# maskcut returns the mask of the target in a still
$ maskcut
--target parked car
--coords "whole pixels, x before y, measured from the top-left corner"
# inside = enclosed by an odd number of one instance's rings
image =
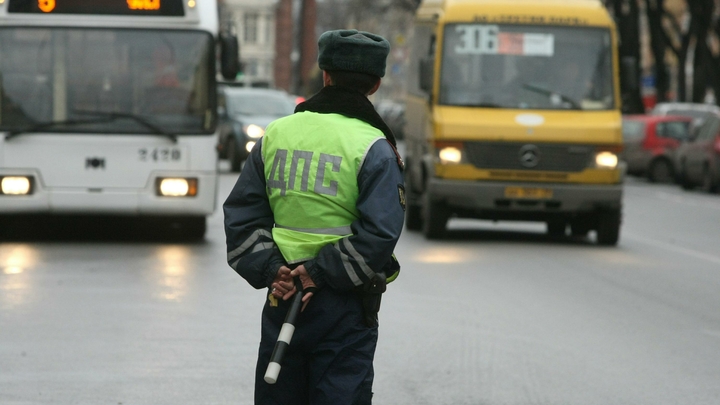
[[[674,162],[676,150],[681,143],[689,139],[692,122],[692,118],[679,116],[628,115],[623,117],[623,131],[624,147],[621,157],[626,162],[628,174],[646,176],[651,182],[672,182],[675,177],[676,170]]]
[[[720,184],[720,115],[709,115],[701,126],[691,134],[690,140],[684,143],[677,149],[676,158],[676,164],[678,168],[678,180],[684,189],[691,189],[697,186],[708,192],[716,192]]]
[[[284,91],[264,88],[250,88],[231,86],[219,86],[218,92],[219,138],[217,147],[220,158],[229,160],[232,172],[239,172],[244,162],[255,144],[264,134],[266,127],[270,122],[293,113],[295,106],[290,95]]]
[[[698,103],[676,102],[664,102],[662,103],[658,103],[650,112],[651,115],[676,115],[685,116],[693,118],[693,125],[697,127],[701,126],[706,118],[713,115],[720,116],[720,107],[715,105]]]

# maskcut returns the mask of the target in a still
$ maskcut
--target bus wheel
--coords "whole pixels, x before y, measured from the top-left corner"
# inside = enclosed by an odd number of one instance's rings
[[[205,235],[207,226],[206,223],[206,218],[203,216],[194,217],[189,217],[173,218],[169,220],[170,230],[172,238],[194,241],[203,239]]]
[[[423,226],[422,215],[422,211],[421,206],[418,205],[409,201],[408,200],[406,211],[405,224],[408,230],[413,231],[417,231],[422,230]]]
[[[598,215],[597,234],[597,244],[605,246],[612,246],[616,245],[619,239],[621,220],[621,215],[620,210],[609,210],[605,211],[601,211]]]
[[[441,239],[445,237],[447,222],[449,218],[449,213],[445,204],[441,202],[432,201],[427,192],[424,195],[424,203],[422,208],[423,214],[422,228],[424,236],[428,239]]]
[[[587,220],[581,219],[577,219],[570,223],[571,235],[574,237],[579,237],[583,238],[587,236],[591,228],[590,224],[587,224]]]
[[[422,208],[419,203],[417,194],[410,190],[406,190],[405,194],[406,202],[405,224],[408,230],[413,231],[418,231],[422,230],[423,221],[422,220]],[[405,184],[410,184],[406,179]]]

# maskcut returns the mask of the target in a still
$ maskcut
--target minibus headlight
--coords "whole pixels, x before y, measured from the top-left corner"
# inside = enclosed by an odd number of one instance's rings
[[[262,127],[259,126],[254,124],[250,124],[243,127],[244,132],[246,133],[248,137],[256,139],[261,137],[264,135],[265,131]]]
[[[458,148],[454,146],[447,146],[440,149],[438,153],[439,153],[439,157],[442,164],[459,164],[462,160],[462,151]]]
[[[197,195],[197,178],[157,178],[157,193],[159,196],[174,197],[191,197]]]
[[[597,153],[595,159],[596,167],[600,168],[611,169],[615,169],[618,164],[618,158],[616,154],[612,152],[606,151],[601,152]]]
[[[7,176],[3,177],[0,177],[0,194],[7,195],[25,195],[32,194],[32,178],[25,176]]]

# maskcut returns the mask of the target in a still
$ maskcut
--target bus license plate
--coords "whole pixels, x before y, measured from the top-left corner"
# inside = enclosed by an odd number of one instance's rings
[[[552,198],[553,194],[553,190],[545,188],[537,188],[515,187],[506,187],[504,193],[506,198],[514,198],[537,199],[548,199]]]

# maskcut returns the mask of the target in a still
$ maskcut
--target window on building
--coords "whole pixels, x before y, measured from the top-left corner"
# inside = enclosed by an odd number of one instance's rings
[[[259,15],[256,13],[246,13],[244,16],[244,42],[250,44],[256,44],[258,41],[258,28]]]

